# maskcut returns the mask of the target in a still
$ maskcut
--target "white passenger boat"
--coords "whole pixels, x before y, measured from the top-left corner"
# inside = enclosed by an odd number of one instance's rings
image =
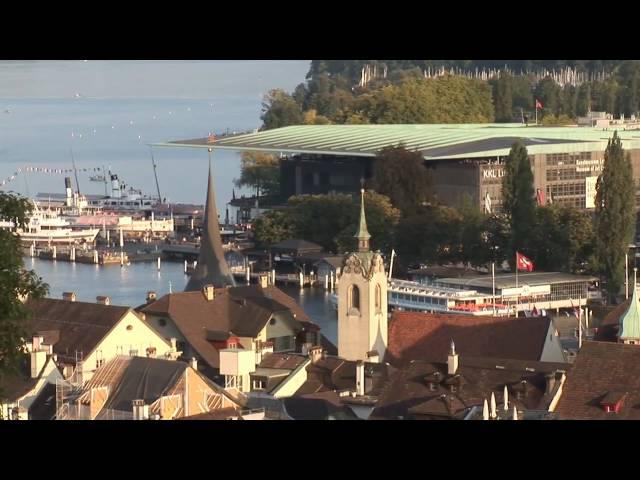
[[[508,315],[510,311],[508,306],[497,302],[494,304],[491,295],[482,294],[474,290],[463,290],[427,285],[416,282],[397,279],[391,279],[388,284],[388,311],[396,310],[435,313],[465,314],[479,316]],[[337,294],[333,293],[329,299],[337,310]]]
[[[94,242],[99,232],[99,228],[86,228],[72,229],[70,223],[59,216],[55,210],[41,209],[36,206],[28,218],[27,224],[22,228],[16,229],[16,233],[24,243],[32,244],[34,242],[51,244],[58,243],[69,244],[71,243]],[[13,229],[15,225],[12,221],[0,221],[0,228]]]

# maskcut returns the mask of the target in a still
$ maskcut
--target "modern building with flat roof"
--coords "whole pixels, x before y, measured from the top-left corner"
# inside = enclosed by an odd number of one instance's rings
[[[602,171],[607,143],[616,129],[626,151],[630,153],[636,190],[636,204],[640,204],[640,130],[622,124],[605,127],[548,127],[518,124],[417,124],[413,125],[301,125],[243,134],[159,143],[154,146],[186,147],[270,152],[281,154],[281,183],[283,196],[337,192],[357,192],[361,187],[360,179],[371,179],[373,172],[373,159],[383,147],[403,145],[408,149],[420,152],[432,174],[433,190],[437,200],[445,205],[458,206],[466,196],[477,206],[493,211],[499,210],[502,201],[501,180],[504,175],[504,162],[514,142],[520,140],[526,145],[531,161],[538,198],[541,204],[552,203],[586,209],[594,209],[596,179]]]
[[[585,305],[588,300],[595,300],[601,298],[597,287],[598,278],[593,276],[579,275],[557,272],[523,272],[518,274],[517,282],[515,273],[495,274],[495,293],[500,302],[509,305],[520,304],[530,304],[538,309],[546,308],[551,309],[569,308],[574,306]],[[478,275],[459,278],[443,278],[433,282],[437,285],[450,288],[474,290],[483,293],[492,293],[493,285],[492,275]]]

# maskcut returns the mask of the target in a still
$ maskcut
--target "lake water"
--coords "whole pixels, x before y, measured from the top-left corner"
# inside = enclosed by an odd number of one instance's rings
[[[310,65],[308,61],[0,61],[0,182],[26,166],[71,169],[71,149],[78,169],[110,168],[129,185],[151,195],[156,192],[148,144],[207,136],[209,132],[244,131],[259,127],[263,94],[274,87],[290,91],[303,80]],[[158,166],[159,181],[162,195],[173,202],[204,203],[206,192],[207,152],[191,148],[153,148],[153,154]],[[231,198],[233,179],[239,176],[239,154],[230,150],[214,153],[214,168],[218,206],[224,215],[224,206]],[[64,192],[63,174],[28,173],[26,178],[22,175],[0,189],[33,195],[39,192]],[[88,182],[91,172],[80,171],[79,180],[82,193],[104,193],[104,184]]]
[[[61,261],[53,261],[27,257],[24,261],[26,268],[33,269],[50,287],[49,297],[62,299],[62,292],[75,292],[78,301],[95,302],[98,295],[110,296],[112,304],[135,307],[144,303],[148,291],[155,291],[159,296],[169,293],[170,287],[174,293],[184,291],[188,278],[184,273],[183,263],[163,262],[159,272],[156,263],[136,263],[122,267],[115,265],[102,266]],[[278,286],[285,292],[297,301],[314,322],[320,326],[324,335],[335,344],[337,340],[337,316],[324,289],[315,287],[302,289],[294,286]]]
[[[94,167],[108,167],[129,185],[151,194],[156,192],[148,144],[207,136],[209,132],[244,131],[259,127],[263,95],[274,87],[290,91],[304,80],[310,61],[0,61],[0,182],[26,166],[66,169],[71,168],[71,151],[78,169],[92,169],[78,173],[82,193],[104,193],[103,183],[89,183]],[[50,286],[50,296],[60,299],[63,291],[75,291],[79,300],[93,302],[98,295],[110,296],[114,304],[136,306],[144,303],[147,291],[154,290],[160,295],[169,293],[169,283],[174,292],[183,291],[187,281],[182,264],[165,262],[159,273],[154,263],[102,267],[25,258],[25,266],[34,269]],[[157,163],[161,194],[173,202],[204,203],[206,195],[207,153],[199,149],[153,148],[153,154]],[[335,342],[337,331],[335,314],[323,290],[283,287],[285,291],[297,300],[330,340]],[[224,206],[231,198],[233,179],[239,176],[240,157],[236,152],[224,151],[214,153],[214,169],[217,204],[224,216]],[[0,188],[32,196],[39,192],[64,192],[62,174],[26,173]]]

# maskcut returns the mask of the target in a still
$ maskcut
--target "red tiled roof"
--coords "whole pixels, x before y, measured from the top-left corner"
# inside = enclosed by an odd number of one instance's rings
[[[185,292],[166,295],[154,302],[143,307],[141,311],[148,314],[164,315],[170,317],[189,343],[212,368],[219,368],[219,353],[214,342],[210,341],[208,332],[226,332],[237,336],[256,337],[275,312],[289,311],[304,328],[315,330],[319,329],[309,318],[301,307],[290,297],[276,287],[270,286],[264,289],[257,285],[216,289],[214,300],[208,301],[201,291]]]
[[[640,420],[640,346],[608,342],[600,342],[586,341],[579,352],[563,387],[563,392],[556,409],[561,418],[568,419],[607,420]],[[614,392],[626,395],[618,413],[607,413],[601,404],[602,400],[609,394]]]
[[[450,314],[436,314],[409,312],[395,312],[390,323],[386,361],[395,366],[407,365],[411,360],[438,361],[447,356],[452,338],[459,354],[466,356],[477,356],[539,361],[541,356],[551,320],[546,317],[519,318],[511,317],[491,317]]]

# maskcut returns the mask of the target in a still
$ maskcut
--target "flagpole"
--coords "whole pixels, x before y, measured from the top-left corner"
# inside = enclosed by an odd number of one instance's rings
[[[579,328],[579,349],[581,349],[582,343],[582,316],[581,299],[581,295],[579,299],[578,309],[579,315],[578,314]]]
[[[495,294],[495,262],[492,262],[492,297],[493,311],[493,315],[496,316]]]
[[[629,277],[628,272],[628,253],[625,253],[625,299],[626,299],[630,298],[629,297],[628,278]]]
[[[520,293],[518,289],[519,288],[518,279],[518,254],[516,250],[515,272],[516,276],[516,280],[517,298],[515,315],[517,318],[518,314],[519,300]]]

